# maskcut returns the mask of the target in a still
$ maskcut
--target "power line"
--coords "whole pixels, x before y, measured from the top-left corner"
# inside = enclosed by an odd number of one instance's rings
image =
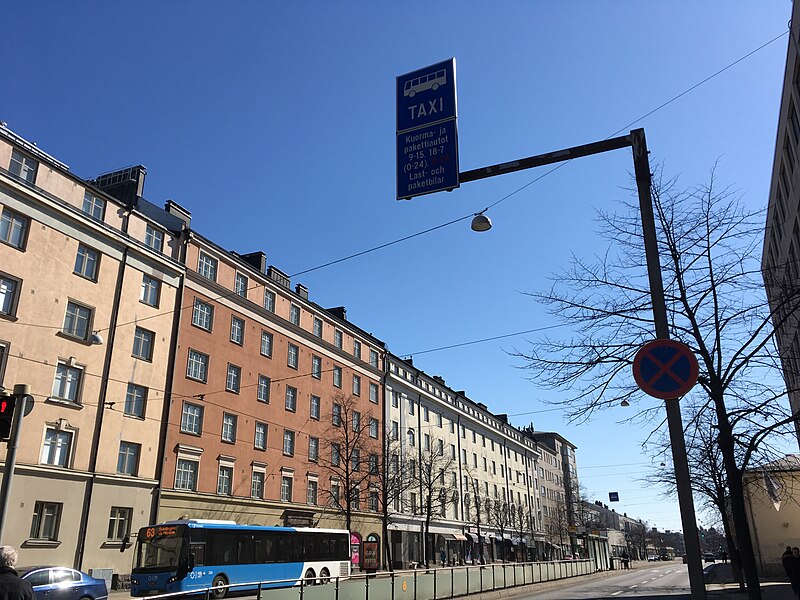
[[[518,336],[562,327],[566,326],[566,322],[527,330],[523,331],[500,335],[459,343],[443,346],[402,355],[404,357],[411,357],[434,352],[477,344],[495,340]]]

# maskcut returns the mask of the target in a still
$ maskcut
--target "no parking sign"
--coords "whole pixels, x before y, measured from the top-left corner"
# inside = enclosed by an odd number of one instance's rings
[[[674,399],[684,395],[690,391],[697,381],[699,370],[699,365],[694,355],[688,346],[680,342],[667,339],[658,339],[647,343],[637,352],[633,364],[633,373],[637,384],[646,394],[663,400]]]

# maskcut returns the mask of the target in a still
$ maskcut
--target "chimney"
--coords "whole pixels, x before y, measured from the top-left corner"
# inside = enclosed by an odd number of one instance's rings
[[[267,258],[265,253],[260,251],[239,255],[241,259],[258,270],[260,272],[266,275],[267,273]]]
[[[340,319],[345,321],[347,320],[346,313],[346,309],[343,305],[339,307],[329,308],[328,307],[327,312]]]
[[[290,280],[289,276],[278,269],[271,265],[267,269],[267,274],[268,278],[285,288],[290,290]]]
[[[488,407],[484,403],[478,402],[477,401],[477,406],[485,411],[488,411]]]
[[[506,424],[508,424],[508,415],[503,413],[504,414],[499,414],[495,416],[502,422]]]
[[[172,200],[170,199],[165,202],[165,210],[170,214],[178,218],[189,228],[191,223],[191,212],[186,209]]]
[[[295,287],[295,290],[297,294],[298,295],[302,298],[306,300],[308,300],[308,289],[307,287],[303,285],[298,283]]]
[[[434,375],[433,374],[432,379],[441,385],[446,385],[445,382],[444,378],[439,375]]]
[[[143,165],[137,165],[99,175],[95,180],[90,182],[103,191],[116,198],[128,206],[135,206],[138,199],[143,196],[143,192],[144,182],[147,171]]]

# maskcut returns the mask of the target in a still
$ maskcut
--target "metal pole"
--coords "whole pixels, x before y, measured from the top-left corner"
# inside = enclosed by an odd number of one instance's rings
[[[0,488],[0,542],[4,541],[4,531],[10,498],[11,486],[15,468],[18,442],[27,403],[30,396],[30,387],[26,384],[16,384],[13,389],[13,395],[16,399],[15,410],[13,417],[13,423],[10,438],[7,443],[8,448],[3,479]]]
[[[631,130],[630,135],[642,223],[642,227],[656,335],[657,339],[669,339],[669,328],[662,280],[654,215],[651,194],[651,175],[644,129]],[[686,553],[692,600],[701,600],[705,599],[705,592],[698,534],[697,529],[679,400],[675,399],[665,401],[675,476],[686,549]]]

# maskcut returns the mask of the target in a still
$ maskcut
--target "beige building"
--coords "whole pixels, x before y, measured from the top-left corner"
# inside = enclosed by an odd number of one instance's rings
[[[28,383],[36,403],[31,413],[24,418],[2,543],[19,546],[21,563],[73,565],[84,570],[105,569],[105,573],[130,573],[132,551],[120,552],[126,535],[151,520],[158,475],[159,437],[163,398],[167,392],[174,315],[183,271],[181,260],[183,220],[138,198],[145,170],[138,166],[87,182],[71,174],[68,167],[0,125],[0,384],[10,390],[15,384]],[[134,190],[125,202],[114,197],[121,190]],[[5,460],[5,445],[1,446],[0,459]],[[171,209],[180,216],[182,212],[175,204]]]

